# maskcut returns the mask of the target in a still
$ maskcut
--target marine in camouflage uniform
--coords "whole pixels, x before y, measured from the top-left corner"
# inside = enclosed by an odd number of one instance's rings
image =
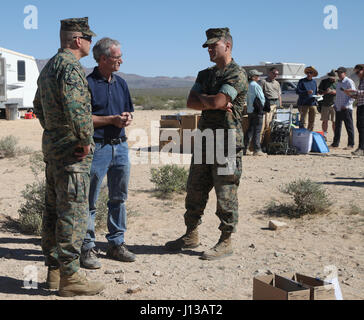
[[[38,88],[34,102],[34,110],[44,130],[42,144],[42,148],[46,165],[46,208],[43,216],[42,241],[42,247],[45,258],[45,264],[52,270],[60,269],[60,276],[71,276],[78,272],[81,245],[87,229],[88,213],[88,200],[90,167],[92,160],[92,152],[82,155],[83,160],[78,160],[77,153],[82,153],[83,147],[93,146],[93,125],[91,109],[91,97],[84,71],[79,61],[80,58],[88,54],[92,36],[97,36],[89,29],[87,18],[69,19],[61,21],[61,30],[72,34],[81,33],[73,38],[83,38],[78,40],[81,48],[63,48],[49,61],[40,74],[38,81]],[[56,289],[58,284],[54,283]]]
[[[214,131],[215,145],[219,143],[216,137],[216,130],[223,129],[224,135],[224,155],[227,156],[228,142],[228,130],[235,129],[236,139],[236,153],[231,160],[235,165],[232,172],[227,175],[219,174],[218,170],[227,166],[219,163],[215,151],[213,164],[207,164],[206,157],[206,139],[202,144],[202,164],[195,164],[196,154],[193,155],[187,187],[185,222],[187,229],[186,234],[177,240],[169,242],[165,245],[170,249],[194,248],[199,246],[197,230],[197,226],[201,224],[201,220],[208,200],[210,191],[214,188],[217,196],[217,208],[216,213],[221,222],[219,229],[223,232],[217,245],[209,251],[203,254],[202,259],[212,260],[232,254],[230,235],[235,232],[238,221],[238,198],[237,193],[242,172],[243,131],[242,126],[243,106],[246,101],[248,82],[246,73],[231,57],[222,69],[217,65],[199,72],[196,82],[189,96],[198,94],[210,98],[222,94],[226,97],[226,107],[191,107],[197,110],[202,110],[202,115],[198,128],[203,132],[207,129]],[[228,28],[210,29],[206,32],[208,40],[202,47],[212,46],[221,40],[226,41],[232,38]],[[228,247],[220,251],[222,244]]]

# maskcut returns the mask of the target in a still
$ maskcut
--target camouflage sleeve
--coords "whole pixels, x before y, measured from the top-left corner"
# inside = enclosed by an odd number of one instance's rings
[[[41,102],[41,96],[39,88],[38,88],[33,102],[34,112],[35,114],[39,120],[42,127],[43,128],[45,128],[45,122],[44,117],[43,110]]]
[[[75,137],[78,139],[81,146],[91,145],[93,133],[93,126],[91,108],[91,102],[90,93],[86,84],[88,81],[83,79],[78,70],[74,68],[72,71],[68,72],[62,80],[61,92],[63,109],[66,120]]]
[[[231,97],[231,101],[234,101],[237,96],[241,93],[242,93],[246,94],[248,89],[248,82],[247,75],[244,69],[237,67],[232,69],[231,68],[230,72],[226,72],[220,89],[219,92],[227,95]]]

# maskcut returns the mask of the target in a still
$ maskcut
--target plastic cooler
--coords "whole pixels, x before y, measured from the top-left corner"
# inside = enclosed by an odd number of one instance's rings
[[[302,154],[306,154],[310,152],[312,147],[313,139],[313,137],[312,132],[306,129],[293,129],[292,132],[292,145],[297,148],[298,153]]]

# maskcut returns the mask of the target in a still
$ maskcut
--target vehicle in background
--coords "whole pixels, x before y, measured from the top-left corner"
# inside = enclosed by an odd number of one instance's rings
[[[6,49],[0,47],[0,118],[4,118],[7,105],[17,105],[18,112],[33,108],[33,102],[37,88],[37,80],[39,76],[39,72],[35,58],[27,55]]]
[[[296,90],[298,83],[298,81],[307,76],[304,74],[305,64],[297,63],[277,63],[263,62],[258,65],[242,66],[248,72],[254,69],[264,74],[260,77],[263,79],[267,77],[270,69],[274,67],[279,71],[279,76],[275,79],[281,84],[282,96],[282,101],[283,107],[290,107],[291,104],[295,108],[297,107],[298,95],[296,94]]]

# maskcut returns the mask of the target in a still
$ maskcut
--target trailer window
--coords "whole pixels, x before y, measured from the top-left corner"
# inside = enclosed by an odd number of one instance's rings
[[[26,80],[25,69],[25,61],[19,60],[17,64],[18,64],[18,81],[24,82]]]

